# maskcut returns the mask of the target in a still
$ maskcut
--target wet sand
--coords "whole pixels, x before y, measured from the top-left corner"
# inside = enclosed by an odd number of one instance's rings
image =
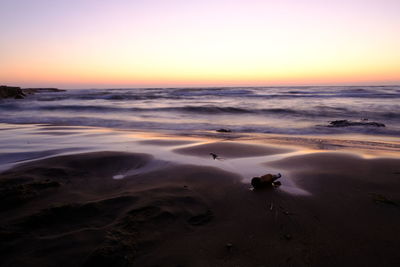
[[[364,158],[355,154],[336,152],[317,152],[290,154],[290,149],[233,142],[216,142],[193,144],[187,141],[150,139],[144,144],[172,150],[163,160],[170,158],[171,164],[160,164],[157,149],[138,153],[114,151],[98,151],[51,157],[20,164],[0,174],[0,246],[1,266],[251,266],[398,266],[400,262],[398,251],[400,244],[400,158]],[[262,169],[282,171],[282,187],[253,191],[242,173],[230,172],[223,166],[231,159],[238,161],[260,160]],[[298,195],[282,190],[287,184],[294,185],[310,194]],[[177,162],[173,155],[199,159],[201,164]],[[214,161],[208,156],[209,151],[225,156],[227,161]],[[122,179],[112,179],[119,173],[129,174]],[[265,160],[272,155],[285,155],[273,160]],[[208,161],[213,166],[205,166]]]
[[[210,157],[209,152],[216,153],[223,158],[235,158],[254,157],[270,155],[290,152],[292,150],[277,147],[269,146],[248,144],[244,144],[236,142],[210,142],[210,143],[191,146],[178,149],[174,150],[174,152],[186,155],[190,155],[200,157]]]

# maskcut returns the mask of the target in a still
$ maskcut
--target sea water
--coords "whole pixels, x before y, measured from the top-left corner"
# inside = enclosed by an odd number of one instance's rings
[[[349,133],[373,135],[400,136],[400,86],[331,86],[327,87],[240,87],[218,88],[170,88],[100,89],[68,90],[64,92],[45,92],[27,96],[25,99],[0,99],[0,123],[25,124],[43,124],[77,126],[90,126],[121,129],[133,129],[147,131],[171,131],[177,134],[206,131],[214,131],[222,128],[238,133],[262,133],[308,135]],[[386,127],[379,127],[368,125],[361,125],[346,127],[328,127],[333,120],[346,120],[358,122],[382,122]]]

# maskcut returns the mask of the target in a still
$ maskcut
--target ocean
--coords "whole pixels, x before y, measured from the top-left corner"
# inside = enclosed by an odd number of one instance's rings
[[[238,133],[255,133],[309,135],[346,134],[344,133],[400,136],[400,86],[349,86],[331,87],[240,87],[218,88],[158,88],[136,89],[98,89],[68,90],[64,92],[46,92],[29,95],[25,100],[4,99],[0,101],[0,123],[21,124],[43,124],[77,126],[90,126],[121,129],[133,129],[147,131],[169,131],[177,133],[198,133],[223,129]],[[346,127],[330,127],[330,121],[343,120],[363,123]],[[368,122],[384,123],[385,127],[376,127]]]

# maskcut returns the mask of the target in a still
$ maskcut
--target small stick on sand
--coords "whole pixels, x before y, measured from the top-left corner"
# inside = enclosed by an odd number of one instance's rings
[[[218,155],[214,153],[209,153],[212,157],[215,161],[218,157]]]
[[[221,160],[219,161],[225,160],[216,154],[214,153],[208,153],[212,156],[213,160]]]

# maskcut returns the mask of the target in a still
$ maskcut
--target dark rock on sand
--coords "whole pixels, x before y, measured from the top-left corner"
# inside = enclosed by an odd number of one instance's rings
[[[20,87],[16,87],[6,86],[2,85],[1,87],[0,85],[0,99],[5,98],[10,98],[21,99],[25,97],[25,95],[21,88]]]
[[[365,120],[357,122],[345,120],[334,120],[336,121],[331,121],[328,126],[329,127],[339,127],[358,126],[368,126],[381,127],[385,127],[385,124],[377,122],[373,122],[365,121]]]
[[[281,174],[274,175],[270,174],[267,174],[260,177],[253,177],[251,181],[251,185],[255,188],[253,189],[257,189],[273,186],[276,180],[280,178],[281,178]],[[279,184],[280,186],[280,181]]]

